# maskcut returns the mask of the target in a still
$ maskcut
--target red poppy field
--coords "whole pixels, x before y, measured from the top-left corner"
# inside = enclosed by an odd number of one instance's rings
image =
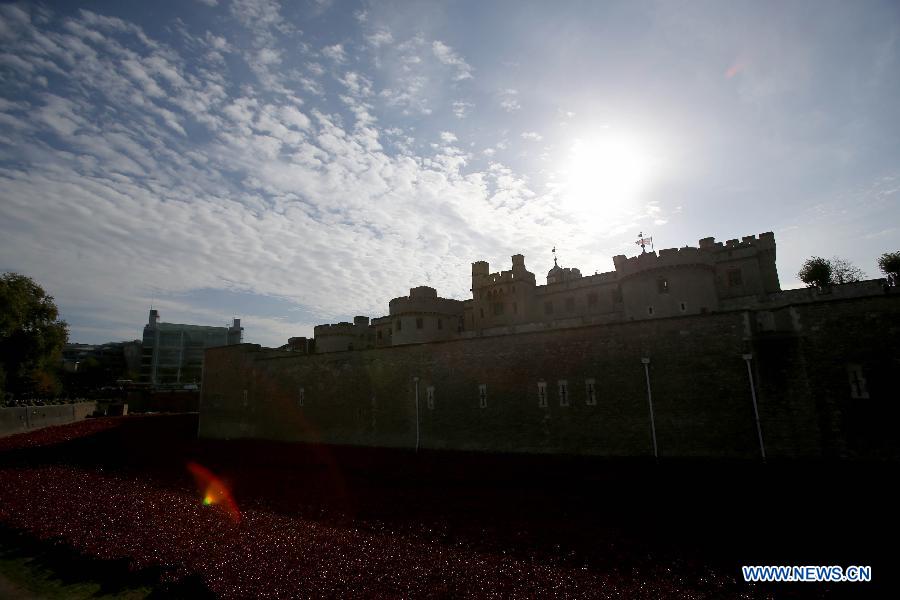
[[[875,597],[876,586],[861,584],[750,585],[740,580],[740,564],[872,564],[875,578],[890,571],[876,540],[897,529],[889,503],[875,494],[886,493],[888,466],[841,467],[839,472],[809,465],[693,464],[591,461],[586,459],[429,453],[269,443],[196,440],[196,414],[98,419],[0,439],[0,526],[136,572],[154,572],[162,582],[200,581],[204,593],[225,598],[278,597],[493,597],[692,598]],[[850,500],[849,489],[868,494],[868,513],[854,513]]]

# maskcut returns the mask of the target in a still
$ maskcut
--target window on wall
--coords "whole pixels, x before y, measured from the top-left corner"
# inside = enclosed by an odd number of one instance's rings
[[[504,306],[502,302],[497,302],[493,303],[493,314],[496,315],[502,315],[504,311]]]
[[[589,307],[595,307],[598,303],[598,295],[595,293],[590,293],[587,297],[587,303]]]
[[[480,308],[480,318],[483,319],[484,319],[484,309],[482,308]]]
[[[738,268],[730,269],[727,273],[728,287],[734,287],[742,285],[742,271]]]
[[[589,378],[585,380],[586,394],[586,405],[591,406],[595,406],[597,402],[596,399],[596,386],[594,378]]]
[[[428,386],[426,389],[426,405],[429,410],[433,410],[435,403],[435,390],[434,386]]]
[[[648,309],[648,315],[653,315],[654,311],[653,306],[649,306]]]
[[[419,329],[423,329],[423,318],[421,317],[417,317],[416,320],[416,328]]]
[[[544,303],[544,314],[549,315],[553,314],[553,305],[552,301],[549,301]]]
[[[298,406],[302,407],[304,406],[305,398],[305,393],[304,386],[303,388],[302,386],[298,388]]]
[[[400,319],[398,318],[396,322],[396,331],[401,331],[402,329],[402,319]]]
[[[575,309],[575,299],[572,297],[568,298],[566,298],[565,303],[565,308],[566,312],[573,312]]]
[[[440,317],[437,321],[437,329],[442,330],[443,327],[441,318]]]
[[[383,332],[380,330],[378,330],[376,334],[377,335],[377,339],[380,340],[383,338]]]
[[[669,284],[666,278],[660,277],[657,281],[658,287],[658,291],[660,294],[669,293]]]
[[[569,394],[568,385],[566,380],[559,380],[558,383],[558,389],[560,406],[565,407],[569,406]]]
[[[538,403],[539,407],[544,408],[548,406],[547,398],[546,383],[545,381],[540,381],[537,383],[538,391]]]
[[[487,396],[486,392],[487,388],[486,384],[479,384],[479,406],[483,409],[487,407]]]
[[[861,365],[855,364],[851,364],[847,366],[847,370],[851,394],[851,398],[856,399],[869,399],[870,397],[867,387],[867,383]]]
[[[680,304],[680,308],[681,312],[685,312],[687,308],[685,302],[681,302]]]

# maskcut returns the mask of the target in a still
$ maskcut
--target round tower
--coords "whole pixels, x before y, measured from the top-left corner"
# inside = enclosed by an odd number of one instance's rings
[[[718,296],[716,290],[714,261],[712,256],[696,248],[685,247],[680,249],[670,249],[645,253],[632,258],[615,257],[616,270],[621,289],[625,318],[630,320],[698,314],[718,310]]]

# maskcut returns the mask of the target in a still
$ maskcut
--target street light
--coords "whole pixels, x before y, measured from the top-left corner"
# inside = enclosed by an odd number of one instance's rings
[[[649,374],[649,368],[650,358],[645,357],[640,359],[644,367],[647,389],[648,401],[650,418],[654,457],[658,460],[658,451],[655,427],[655,420],[652,399],[652,395]]]
[[[742,355],[742,357],[746,363],[754,411],[754,413],[762,460],[766,462],[766,456],[757,404],[754,381],[751,367],[752,353],[747,353]]]
[[[418,452],[420,439],[419,414],[418,386],[419,377],[413,377],[413,381],[415,385],[415,404],[416,426],[415,451]]]

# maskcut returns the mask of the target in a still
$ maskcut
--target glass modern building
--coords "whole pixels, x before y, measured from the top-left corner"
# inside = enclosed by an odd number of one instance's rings
[[[148,324],[144,326],[142,346],[141,367],[141,381],[158,386],[181,386],[193,384],[199,385],[202,378],[203,357],[206,348],[241,343],[243,329],[240,324],[240,319],[235,318],[231,326],[216,327],[185,324],[159,323],[159,312],[151,308]]]

